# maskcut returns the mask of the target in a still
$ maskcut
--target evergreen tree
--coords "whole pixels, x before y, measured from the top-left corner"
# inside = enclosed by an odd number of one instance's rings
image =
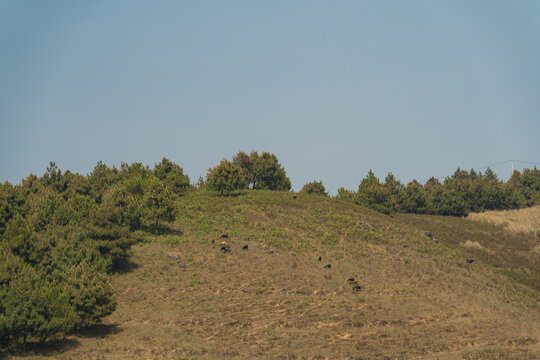
[[[219,165],[208,170],[207,178],[206,182],[209,189],[214,191],[218,191],[221,195],[240,189],[244,186],[245,182],[244,176],[242,174],[242,170],[237,166],[226,160],[222,160]]]
[[[177,215],[177,210],[175,206],[175,200],[174,195],[159,179],[152,177],[149,182],[148,187],[144,196],[144,205],[148,213],[149,218],[153,220],[154,226],[154,231],[157,233],[160,221],[165,221],[170,222],[175,220]]]
[[[254,168],[255,180],[254,189],[265,190],[280,190],[289,191],[291,188],[291,181],[286,175],[285,169],[280,165],[276,156],[268,152],[264,152],[256,159]]]
[[[178,195],[183,195],[188,191],[190,183],[189,177],[183,173],[183,169],[178,165],[174,163],[168,159],[164,157],[160,163],[155,165],[153,172],[156,177],[166,186],[174,193]]]
[[[12,340],[18,340],[22,338],[25,352],[27,340],[35,337],[42,340],[66,333],[72,329],[77,318],[67,297],[58,286],[46,281],[45,276],[35,271],[31,266],[24,264],[12,264],[17,262],[16,258],[2,251],[0,255],[2,263],[7,263],[11,269],[17,268],[17,273],[5,274],[0,288],[2,312],[0,314],[0,332],[2,336]],[[6,271],[6,266],[2,264],[2,270]]]
[[[427,212],[427,203],[426,196],[423,189],[422,185],[415,180],[413,180],[405,187],[401,191],[401,198],[400,207],[401,211],[408,213],[417,213],[422,214]]]

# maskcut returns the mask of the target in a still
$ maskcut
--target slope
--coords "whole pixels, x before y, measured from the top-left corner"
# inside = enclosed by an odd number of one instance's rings
[[[133,263],[114,277],[119,309],[103,324],[80,336],[34,348],[29,358],[92,358],[219,359],[234,358],[323,359],[327,358],[382,359],[533,359],[539,357],[539,292],[535,282],[539,269],[533,266],[538,259],[532,255],[529,263],[509,259],[512,268],[523,271],[522,281],[514,272],[507,273],[490,257],[462,244],[467,234],[498,232],[496,226],[443,217],[401,215],[388,217],[346,202],[318,196],[293,197],[290,193],[256,191],[229,197],[218,197],[202,192],[191,193],[179,202],[180,217],[169,231],[156,235],[146,234],[145,241],[134,247]],[[220,252],[218,236],[227,234],[232,253]],[[347,281],[351,276],[357,280],[362,291],[354,291]],[[431,231],[440,241],[436,243],[424,235],[423,231]],[[513,247],[509,245],[500,249],[513,259]],[[517,245],[515,257],[519,259],[524,248]],[[465,261],[472,257],[477,261],[470,264]],[[508,242],[523,240],[507,237]]]

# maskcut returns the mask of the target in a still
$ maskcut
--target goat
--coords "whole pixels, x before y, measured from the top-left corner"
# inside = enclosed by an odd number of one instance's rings
[[[321,262],[322,261],[322,257],[320,256],[319,255],[318,261]]]
[[[361,286],[357,285],[356,285],[351,289],[354,291],[360,291],[362,290]]]
[[[476,260],[472,259],[467,259],[466,262],[469,264],[471,264]]]
[[[355,282],[355,278],[352,277],[347,280],[350,284],[351,283]]]
[[[223,234],[219,237],[222,239],[228,238],[228,234]]]
[[[248,250],[248,245],[244,245],[242,249],[243,250]]]
[[[331,268],[331,264],[328,264],[323,267],[325,268]]]

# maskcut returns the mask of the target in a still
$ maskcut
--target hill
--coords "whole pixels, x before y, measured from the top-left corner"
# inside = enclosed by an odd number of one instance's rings
[[[539,239],[532,233],[511,234],[498,225],[450,217],[404,214],[389,217],[351,203],[320,196],[301,196],[296,199],[288,192],[250,191],[227,197],[218,197],[199,190],[179,199],[180,216],[172,226],[159,234],[143,233],[144,240],[133,247],[132,262],[112,278],[118,302],[117,310],[103,323],[77,336],[33,347],[28,358],[128,359],[135,358],[180,359],[266,358],[297,359],[351,358],[362,359],[539,359],[540,281],[539,254],[534,251]],[[222,234],[227,234],[232,253],[223,253],[217,244]],[[347,281],[351,276],[357,280],[362,291],[354,291]],[[437,242],[424,235],[430,231]]]

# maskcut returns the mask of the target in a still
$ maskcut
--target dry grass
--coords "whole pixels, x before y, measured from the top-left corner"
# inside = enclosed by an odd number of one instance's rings
[[[472,241],[468,240],[463,243],[463,245],[464,247],[472,249],[480,250],[485,251],[490,251],[485,248],[477,241]]]
[[[503,226],[507,231],[515,233],[530,233],[535,234],[536,232],[540,232],[540,205],[524,209],[500,211],[489,211],[481,213],[471,213],[467,218],[474,221],[487,222]]]
[[[260,193],[236,198],[214,198],[198,194],[190,195],[182,201],[183,215],[174,226],[182,235],[148,236],[147,241],[134,246],[134,268],[127,273],[115,275],[113,280],[118,300],[118,309],[99,327],[80,336],[34,348],[26,358],[85,359],[456,359],[539,359],[540,318],[538,292],[495,270],[488,262],[478,261],[471,265],[465,262],[467,248],[457,238],[455,247],[444,244],[436,244],[422,235],[424,230],[432,231],[443,243],[446,236],[432,228],[411,225],[415,221],[448,221],[444,218],[386,217],[347,203],[314,197],[291,200],[288,194]],[[209,241],[223,233],[229,234],[232,253],[224,254]],[[351,277],[358,279],[363,291],[353,292],[346,280]],[[240,250],[244,244],[250,245],[248,251]],[[263,243],[268,244],[268,249],[260,248]],[[331,263],[331,270],[323,267]]]

